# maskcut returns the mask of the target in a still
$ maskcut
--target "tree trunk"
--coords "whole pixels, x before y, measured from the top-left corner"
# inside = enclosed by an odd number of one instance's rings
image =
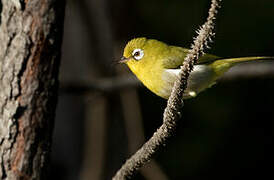
[[[48,163],[53,128],[54,116],[57,100],[58,70],[60,58],[60,49],[62,38],[62,34],[65,0],[0,0],[0,12],[1,16],[0,25],[0,179],[14,180],[45,179],[46,171]]]

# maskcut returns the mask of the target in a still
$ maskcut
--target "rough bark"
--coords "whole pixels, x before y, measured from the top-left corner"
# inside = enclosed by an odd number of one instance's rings
[[[0,178],[12,180],[44,179],[46,172],[48,162],[55,109],[57,101],[58,71],[60,55],[60,48],[62,37],[62,32],[65,0],[1,0],[0,5],[0,12],[1,16],[0,27]]]

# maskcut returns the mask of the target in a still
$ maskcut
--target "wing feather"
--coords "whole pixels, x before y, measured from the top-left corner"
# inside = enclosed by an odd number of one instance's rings
[[[163,64],[164,68],[169,69],[176,69],[180,68],[180,67],[183,63],[184,59],[186,56],[189,50],[189,49],[184,48],[175,46],[169,46],[169,51],[170,52],[166,53],[165,61],[164,59]],[[203,56],[199,58],[197,64],[203,64],[215,61],[216,60],[221,59],[220,57],[210,54],[204,54]]]

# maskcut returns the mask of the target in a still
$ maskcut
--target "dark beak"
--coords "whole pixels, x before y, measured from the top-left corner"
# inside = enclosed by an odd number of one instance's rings
[[[131,59],[129,58],[127,58],[123,56],[120,61],[117,62],[122,63],[124,63],[128,61],[129,60]]]

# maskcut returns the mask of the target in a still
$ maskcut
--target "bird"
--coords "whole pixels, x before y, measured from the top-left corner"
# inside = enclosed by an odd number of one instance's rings
[[[157,95],[168,100],[174,83],[179,75],[180,67],[183,63],[184,59],[188,53],[189,49],[181,47],[169,45],[163,42],[153,39],[142,37],[131,39],[124,48],[122,59],[118,62],[126,64],[129,68],[148,89]],[[237,64],[248,61],[269,59],[273,59],[273,57],[262,56],[231,58],[223,58],[210,54],[205,54],[199,58],[189,76],[187,87],[183,95],[183,99],[187,99],[195,97],[201,92],[213,86],[220,77],[232,67]]]

